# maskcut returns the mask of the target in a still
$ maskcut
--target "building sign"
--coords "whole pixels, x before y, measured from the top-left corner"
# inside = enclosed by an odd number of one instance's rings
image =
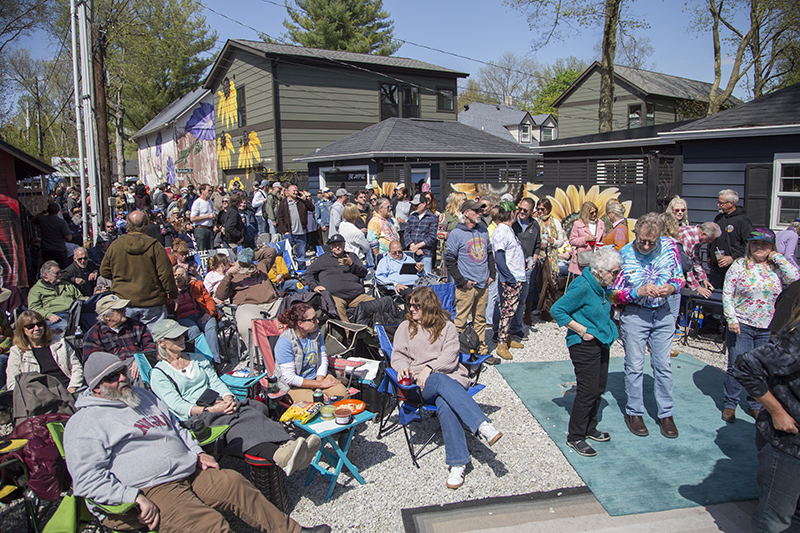
[[[325,172],[325,179],[327,183],[337,182],[360,181],[367,182],[367,170],[355,170],[353,171],[329,171]]]

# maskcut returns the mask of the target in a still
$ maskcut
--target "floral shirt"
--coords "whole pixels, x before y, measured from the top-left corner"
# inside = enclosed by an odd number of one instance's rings
[[[723,290],[723,306],[725,316],[729,324],[741,323],[754,327],[764,329],[768,328],[774,314],[775,302],[785,286],[787,286],[800,278],[800,271],[781,254],[775,254],[771,262],[764,264],[748,264],[747,258],[740,258],[734,261],[726,274]]]
[[[657,308],[666,303],[667,299],[663,297],[638,296],[638,289],[649,282],[659,287],[668,283],[674,285],[678,293],[685,283],[682,271],[678,249],[674,241],[667,237],[661,237],[657,249],[646,255],[635,250],[633,242],[626,245],[619,251],[623,261],[621,272],[611,289],[613,302],[622,304],[633,303],[649,308]]]

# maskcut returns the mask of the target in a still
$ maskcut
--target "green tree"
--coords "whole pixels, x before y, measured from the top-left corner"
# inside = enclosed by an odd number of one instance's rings
[[[614,91],[613,74],[618,32],[627,32],[634,28],[646,28],[647,24],[639,18],[625,16],[622,11],[623,0],[505,0],[505,3],[527,14],[530,29],[542,36],[534,44],[534,49],[540,49],[555,40],[565,40],[581,27],[594,27],[603,25],[603,38],[601,44],[601,87],[598,114],[598,131],[602,133],[611,131],[613,127],[613,95]]]
[[[552,65],[546,67],[537,73],[537,80],[538,86],[531,104],[526,110],[533,114],[553,114],[557,119],[557,110],[552,103],[571,86],[586,69],[589,65],[584,61],[571,56],[567,58],[559,59]]]
[[[512,52],[506,52],[497,60],[481,67],[476,77],[468,80],[467,86],[459,95],[458,105],[462,107],[473,102],[516,105],[518,107],[530,106],[537,83],[537,74],[538,65],[534,59],[518,56]]]
[[[382,0],[293,0],[293,6],[286,4],[288,14],[291,20],[285,20],[284,25],[288,31],[285,37],[291,42],[307,47],[381,55],[392,55],[399,49],[402,43],[394,40],[393,29],[393,21],[388,18],[390,14],[383,9]]]
[[[484,90],[477,79],[469,78],[467,81],[467,86],[458,94],[457,101],[457,109],[460,113],[466,107],[475,102],[486,103],[497,103],[495,97],[488,94]]]

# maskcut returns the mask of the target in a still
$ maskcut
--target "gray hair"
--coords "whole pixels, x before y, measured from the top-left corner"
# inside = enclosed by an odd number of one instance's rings
[[[727,201],[733,202],[735,204],[739,199],[739,194],[735,190],[729,189],[726,189],[719,191],[718,196],[723,198]]]
[[[156,351],[157,359],[161,361],[169,361],[169,356],[167,350],[157,343],[156,344]]]
[[[634,233],[637,237],[644,233],[650,234],[657,233],[659,238],[664,234],[665,226],[662,218],[659,213],[652,212],[644,215],[637,220],[634,227]]]
[[[609,272],[613,271],[615,267],[620,267],[622,264],[622,256],[615,250],[613,246],[605,246],[600,248],[592,255],[589,266],[593,274],[598,275],[602,272]]]
[[[798,221],[793,221],[790,225],[790,227],[794,228],[796,232],[800,234],[800,222]]]
[[[57,262],[53,260],[49,260],[44,263],[40,268],[39,275],[43,278],[46,273],[48,273],[54,266],[60,270],[60,266]]]
[[[718,224],[713,222],[705,222],[699,225],[699,229],[709,237],[712,239],[718,238],[721,234],[721,230]]]
[[[617,202],[612,202],[610,201],[606,204],[605,209],[606,213],[614,213],[620,217],[624,217],[624,208],[621,203]]]

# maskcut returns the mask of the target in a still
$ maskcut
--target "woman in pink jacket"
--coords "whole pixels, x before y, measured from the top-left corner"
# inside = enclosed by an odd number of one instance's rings
[[[572,273],[576,276],[580,276],[582,269],[578,266],[577,253],[593,250],[593,245],[597,242],[601,242],[605,233],[605,227],[603,223],[599,222],[598,213],[598,208],[594,203],[587,201],[582,204],[580,211],[579,218],[573,225],[569,238],[569,242],[573,250],[569,270]]]

